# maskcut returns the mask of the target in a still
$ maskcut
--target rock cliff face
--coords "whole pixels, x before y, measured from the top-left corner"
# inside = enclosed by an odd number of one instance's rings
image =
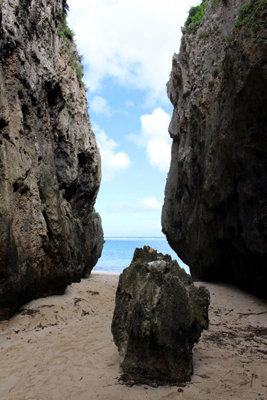
[[[183,261],[189,265],[193,278],[203,280],[217,280],[235,283],[244,289],[260,296],[267,297],[267,209],[266,194],[267,190],[266,99],[266,1],[262,0],[245,2],[238,0],[230,1],[210,0],[193,10],[184,30],[179,55],[174,54],[172,71],[168,85],[168,95],[174,107],[173,115],[169,130],[173,140],[171,164],[165,191],[165,199],[162,216],[163,231],[172,247]],[[200,13],[207,6],[203,19]]]
[[[0,3],[0,50],[1,54],[0,75],[0,319],[7,318],[23,303],[35,297],[63,291],[67,284],[78,280],[92,269],[101,253],[103,242],[103,236],[100,217],[94,212],[93,208],[100,182],[100,158],[88,117],[85,91],[81,81],[82,73],[81,64],[72,37],[72,33],[66,25],[65,13],[66,1],[58,0],[8,0]]]

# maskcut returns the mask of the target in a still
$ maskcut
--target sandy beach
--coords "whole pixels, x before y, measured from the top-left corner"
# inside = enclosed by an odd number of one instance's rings
[[[113,343],[110,328],[118,276],[93,273],[91,277],[69,286],[63,296],[53,296],[36,300],[24,306],[21,311],[10,320],[0,322],[0,400],[7,400],[136,400],[143,399],[152,400],[163,399],[174,400],[178,399],[215,400],[241,399],[248,400],[267,400],[267,303],[233,287],[220,284],[203,284],[209,289],[211,297],[209,330],[203,333],[199,342],[194,348],[194,374],[191,381],[183,387],[172,386],[152,387],[145,385],[128,387],[117,381],[121,373],[117,349]]]

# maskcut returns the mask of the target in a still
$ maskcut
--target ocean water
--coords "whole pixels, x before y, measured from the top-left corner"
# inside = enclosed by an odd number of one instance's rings
[[[96,266],[94,267],[93,272],[97,272],[118,274],[122,272],[124,268],[128,267],[132,259],[134,252],[135,248],[141,248],[146,245],[149,245],[151,247],[164,254],[169,254],[173,259],[177,260],[179,265],[186,270],[187,273],[189,273],[189,267],[180,260],[176,254],[170,247],[166,239],[161,237],[149,237],[121,238],[116,237],[112,238],[105,238],[105,242],[101,257],[98,262]]]

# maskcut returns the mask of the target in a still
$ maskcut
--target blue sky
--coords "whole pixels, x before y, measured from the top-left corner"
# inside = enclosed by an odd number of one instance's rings
[[[179,52],[181,29],[187,17],[189,8],[200,3],[193,0],[152,0],[67,0],[70,8],[68,23],[75,33],[75,38],[79,53],[83,56],[84,74],[84,81],[88,90],[87,95],[90,118],[100,150],[102,161],[102,182],[95,208],[101,214],[105,237],[116,236],[161,236],[161,212],[164,196],[164,191],[170,159],[171,142],[168,132],[168,126],[172,112],[172,106],[166,95],[166,85],[171,69],[172,55]]]

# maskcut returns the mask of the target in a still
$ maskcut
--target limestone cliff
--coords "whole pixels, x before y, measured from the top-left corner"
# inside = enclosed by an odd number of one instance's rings
[[[162,216],[163,231],[172,247],[183,261],[189,265],[193,279],[226,281],[237,284],[242,288],[260,296],[267,296],[267,209],[266,194],[267,190],[266,95],[266,0],[240,1],[208,0],[190,11],[183,33],[179,55],[174,55],[171,75],[168,84],[168,95],[174,107],[173,116],[168,130],[173,140],[172,149],[172,158],[165,191],[165,199]]]
[[[70,282],[79,280],[84,274],[88,274],[101,254],[103,243],[103,235],[100,217],[93,209],[99,186],[101,173],[99,154],[88,117],[85,92],[82,82],[82,68],[73,39],[73,35],[66,23],[66,0],[9,0],[0,2],[0,207],[0,319],[7,318],[23,303],[38,296],[62,292]]]

